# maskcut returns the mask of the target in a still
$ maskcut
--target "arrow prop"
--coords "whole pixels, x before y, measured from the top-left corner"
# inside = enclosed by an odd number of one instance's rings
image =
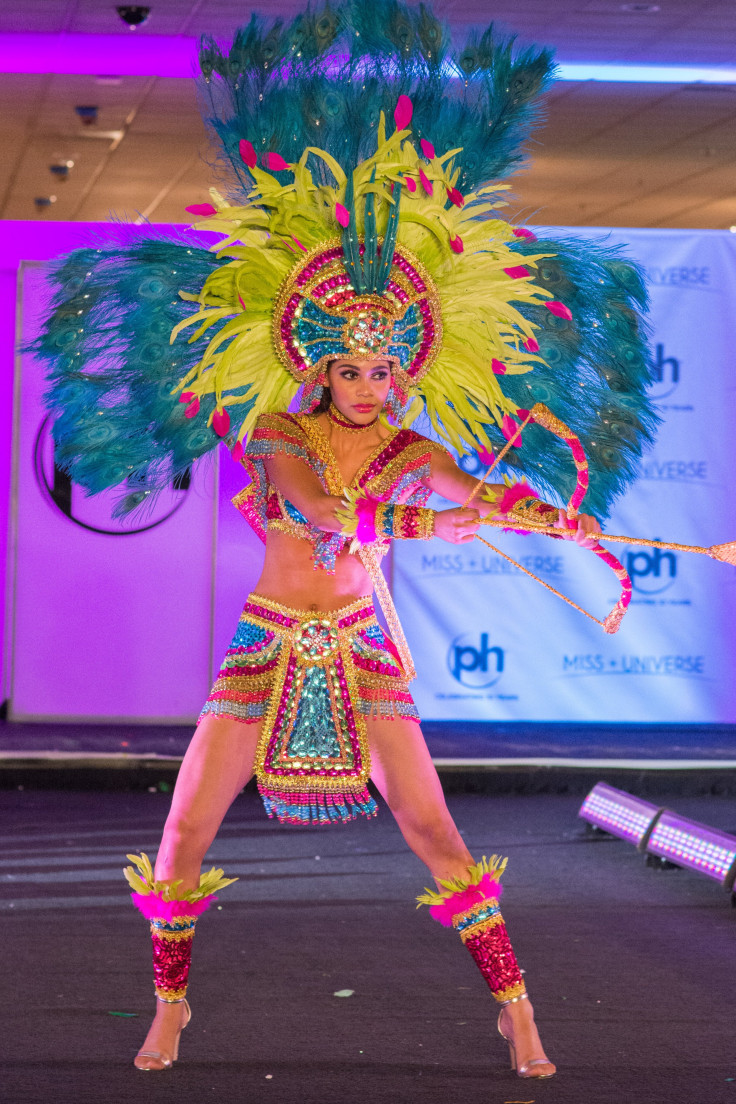
[[[604,533],[600,535],[603,541],[641,546],[706,555],[715,560],[736,566],[736,541],[710,546],[701,546]],[[559,537],[564,530],[554,527],[542,525],[536,526],[514,520],[513,525],[515,530],[523,529],[527,532]],[[481,524],[488,525],[499,528],[509,528],[509,521],[487,518],[482,519]]]

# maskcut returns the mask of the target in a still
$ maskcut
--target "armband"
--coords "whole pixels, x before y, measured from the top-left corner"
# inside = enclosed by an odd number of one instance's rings
[[[433,537],[435,512],[431,509],[404,504],[383,503],[369,495],[346,491],[342,506],[337,511],[337,517],[341,524],[341,534],[353,537],[357,545],[370,544],[383,539],[413,539],[428,540]]]
[[[523,480],[505,489],[500,498],[486,499],[494,502],[496,515],[510,522],[508,531],[526,534],[535,527],[550,526],[556,521],[559,513],[558,508],[539,499],[538,494]],[[514,522],[526,527],[522,529],[514,529]]]

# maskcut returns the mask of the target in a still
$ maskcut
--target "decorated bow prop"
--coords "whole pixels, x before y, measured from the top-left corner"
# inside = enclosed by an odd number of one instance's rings
[[[543,404],[537,402],[530,411],[520,409],[517,413],[523,420],[510,434],[506,444],[475,487],[466,502],[466,506],[470,503],[493,470],[520,436],[523,429],[533,421],[569,444],[577,473],[576,486],[566,508],[567,519],[575,519],[588,488],[588,463],[581,443],[575,434]],[[481,537],[481,542],[577,610],[602,627],[606,633],[612,634],[617,631],[631,601],[632,585],[627,571],[617,559],[596,540],[589,548],[613,571],[620,583],[621,593],[615,605],[603,620],[597,618]],[[513,530],[524,532],[540,532],[557,537],[561,536],[559,528],[529,523],[525,518],[522,524],[513,521]],[[509,529],[509,521],[489,518],[483,518],[482,524]]]

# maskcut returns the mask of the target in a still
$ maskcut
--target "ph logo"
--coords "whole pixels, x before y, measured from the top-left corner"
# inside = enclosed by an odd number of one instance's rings
[[[505,662],[504,649],[498,646],[490,646],[488,632],[483,632],[479,635],[472,633],[467,633],[455,638],[450,646],[447,657],[448,667],[453,677],[464,686],[474,689],[483,689],[494,685],[500,678],[504,670]]]
[[[653,595],[660,594],[672,586],[677,576],[677,557],[675,553],[656,548],[648,550],[641,549],[626,554],[626,568],[631,578],[634,590],[642,594]]]
[[[680,381],[681,369],[680,360],[673,356],[665,356],[665,347],[663,343],[657,343],[655,347],[655,358],[652,366],[653,384],[650,392],[654,398],[661,400],[671,395],[676,389]]]

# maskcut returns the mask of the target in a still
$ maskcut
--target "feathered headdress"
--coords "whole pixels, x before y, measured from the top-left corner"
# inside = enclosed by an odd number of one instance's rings
[[[571,240],[543,239],[500,218],[500,180],[522,157],[521,148],[552,70],[549,54],[495,41],[492,28],[453,52],[446,32],[426,7],[412,8],[390,0],[347,0],[337,7],[303,14],[288,27],[251,20],[226,54],[208,40],[201,50],[202,92],[227,179],[210,203],[188,209],[202,218],[195,227],[222,235],[209,252],[193,242],[144,238],[131,248],[112,245],[73,254],[54,269],[58,304],[36,347],[50,362],[49,406],[55,415],[56,462],[92,492],[125,480],[136,485],[121,509],[135,505],[225,438],[238,457],[259,413],[315,406],[326,364],[335,357],[382,356],[393,364],[389,414],[408,423],[425,410],[437,435],[459,451],[491,451],[517,432],[518,412],[542,401],[581,438],[590,461],[590,509],[601,515],[628,480],[656,420],[644,393],[650,374],[639,314],[646,298],[638,271],[612,249]],[[567,498],[576,480],[565,444],[531,425],[506,459],[515,470]]]

